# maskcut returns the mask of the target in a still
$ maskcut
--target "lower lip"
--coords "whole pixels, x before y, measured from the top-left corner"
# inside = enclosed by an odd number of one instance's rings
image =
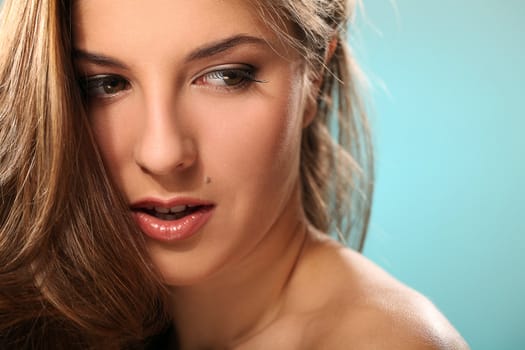
[[[196,234],[201,227],[206,224],[212,215],[214,207],[203,207],[203,208],[193,213],[176,220],[162,220],[142,212],[133,212],[133,216],[143,233],[152,238],[160,241],[171,242],[184,240]]]

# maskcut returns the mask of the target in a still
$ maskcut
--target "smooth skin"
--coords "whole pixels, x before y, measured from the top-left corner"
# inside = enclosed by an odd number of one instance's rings
[[[84,0],[74,2],[74,31],[75,65],[88,99],[88,112],[98,145],[109,173],[130,204],[145,198],[164,200],[191,197],[215,203],[212,218],[193,236],[183,241],[163,242],[147,238],[147,247],[151,257],[172,292],[172,313],[182,349],[467,349],[466,345],[456,331],[428,300],[398,282],[360,255],[345,248],[313,229],[306,220],[300,197],[299,162],[301,133],[315,115],[315,107],[307,102],[308,89],[317,87],[307,82],[304,61],[260,21],[245,0],[148,0]]]

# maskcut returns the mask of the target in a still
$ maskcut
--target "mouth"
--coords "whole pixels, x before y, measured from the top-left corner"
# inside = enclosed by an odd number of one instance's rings
[[[201,227],[207,223],[211,217],[216,205],[198,200],[186,199],[171,200],[173,201],[146,200],[135,204],[130,207],[133,217],[143,233],[153,239],[165,242],[172,242],[184,240],[198,233]]]
[[[149,206],[136,208],[132,208],[132,210],[137,212],[141,212],[154,217],[161,220],[168,221],[177,220],[192,214],[201,210],[211,209],[212,205],[178,205],[173,207],[155,206]]]

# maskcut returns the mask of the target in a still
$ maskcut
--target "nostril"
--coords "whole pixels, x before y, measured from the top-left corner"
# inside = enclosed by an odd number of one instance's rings
[[[192,167],[197,159],[197,150],[193,140],[183,139],[179,137],[157,137],[155,142],[151,141],[151,137],[138,143],[134,155],[135,162],[143,171],[152,175],[168,175],[175,171],[180,172]]]

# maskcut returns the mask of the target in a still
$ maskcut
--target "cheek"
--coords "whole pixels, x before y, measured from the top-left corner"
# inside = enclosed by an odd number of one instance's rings
[[[296,97],[288,93],[275,96],[256,95],[233,100],[228,103],[209,103],[214,105],[213,109],[207,108],[205,104],[200,104],[199,114],[209,114],[213,110],[213,120],[208,127],[201,130],[202,149],[203,163],[223,174],[229,174],[239,180],[252,182],[257,179],[266,179],[271,176],[275,183],[277,176],[284,177],[291,172],[291,168],[297,163],[298,158],[301,130],[298,109],[294,104]]]
[[[140,118],[133,111],[138,109],[132,100],[124,101],[106,106],[96,106],[90,107],[89,114],[92,128],[97,145],[105,164],[107,170],[118,185],[122,185],[124,180],[123,175],[124,170],[132,164],[133,156],[133,145],[136,139],[138,130],[140,129]]]

